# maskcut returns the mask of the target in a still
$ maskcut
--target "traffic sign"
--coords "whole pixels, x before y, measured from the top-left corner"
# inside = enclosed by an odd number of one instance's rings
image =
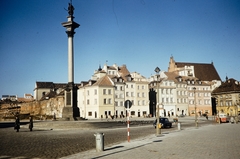
[[[124,103],[125,108],[131,108],[132,104],[133,103],[129,100],[126,100]]]

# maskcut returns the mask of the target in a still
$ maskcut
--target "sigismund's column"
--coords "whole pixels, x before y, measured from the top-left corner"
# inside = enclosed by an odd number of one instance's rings
[[[78,109],[77,105],[77,87],[74,83],[74,55],[73,38],[75,33],[74,30],[80,26],[79,24],[73,21],[74,17],[73,14],[74,8],[72,4],[73,3],[69,3],[68,10],[68,18],[67,16],[68,21],[62,23],[62,26],[66,28],[67,31],[66,32],[68,36],[68,83],[65,90],[65,106],[63,109],[62,114],[62,118],[68,120],[77,120],[77,117],[80,117],[79,107]]]

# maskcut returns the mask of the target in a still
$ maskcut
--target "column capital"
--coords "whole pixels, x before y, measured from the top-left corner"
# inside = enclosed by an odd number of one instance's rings
[[[66,31],[66,32],[69,38],[70,37],[74,37],[75,32],[73,31]]]

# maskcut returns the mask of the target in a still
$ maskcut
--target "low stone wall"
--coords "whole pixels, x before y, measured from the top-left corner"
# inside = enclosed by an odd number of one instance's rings
[[[0,115],[1,119],[0,120],[4,118],[7,119],[13,118],[14,120],[14,116],[16,113],[23,114],[28,114],[35,117],[36,118],[43,119],[51,117],[51,118],[55,115],[56,118],[62,118],[62,112],[64,105],[64,98],[61,96],[54,98],[47,99],[49,100],[35,101],[23,103],[20,103],[16,104],[15,108],[11,105],[13,104],[1,104]]]

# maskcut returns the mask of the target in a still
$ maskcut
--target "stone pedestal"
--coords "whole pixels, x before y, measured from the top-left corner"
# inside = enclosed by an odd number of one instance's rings
[[[63,119],[68,120],[78,120],[76,119],[80,117],[79,107],[78,109],[77,104],[77,86],[74,85],[72,81],[70,84],[69,82],[65,91],[65,107],[63,108],[62,117]]]

